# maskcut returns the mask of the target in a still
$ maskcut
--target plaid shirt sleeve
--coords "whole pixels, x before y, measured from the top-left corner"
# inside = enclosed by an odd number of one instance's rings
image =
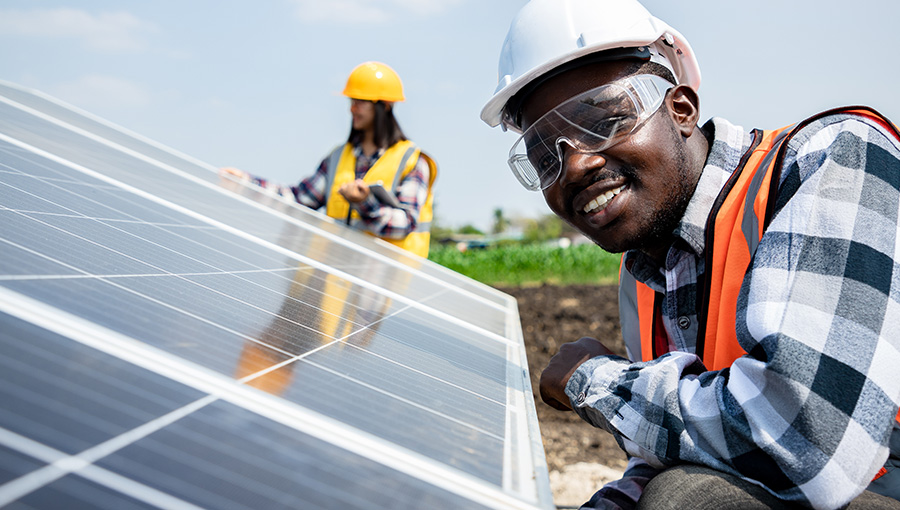
[[[250,176],[250,180],[255,184],[263,188],[289,199],[293,199],[297,202],[307,207],[314,209],[318,209],[324,206],[326,202],[327,164],[327,159],[322,161],[314,174],[307,178],[301,181],[295,186],[286,186],[272,182],[256,176]]]
[[[900,204],[900,151],[895,140],[873,124],[855,117],[831,116],[807,126],[792,139],[784,163],[776,215],[763,237],[739,295],[736,326],[738,340],[748,354],[721,371],[707,371],[695,354],[674,351],[649,362],[635,363],[611,355],[594,358],[578,368],[565,388],[577,413],[585,420],[614,434],[622,449],[658,468],[685,462],[696,463],[759,482],[778,497],[816,508],[839,508],[863,491],[888,456],[888,443],[900,400],[900,276],[898,230]]]
[[[371,194],[362,202],[353,205],[362,218],[365,229],[381,237],[395,239],[402,239],[417,228],[420,208],[427,198],[430,169],[425,159],[420,156],[414,169],[402,179],[394,191],[402,207],[397,208],[382,204]]]
[[[327,167],[328,159],[322,161],[314,174],[307,178],[299,182],[297,186],[290,187],[290,192],[298,203],[313,209],[318,209],[326,205],[327,198],[326,191],[327,177]]]

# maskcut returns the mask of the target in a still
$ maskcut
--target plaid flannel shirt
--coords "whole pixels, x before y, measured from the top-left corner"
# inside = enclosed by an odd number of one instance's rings
[[[427,200],[430,169],[428,163],[420,156],[415,168],[401,180],[394,192],[403,207],[397,208],[382,204],[371,194],[360,203],[351,203],[351,207],[359,213],[361,219],[353,221],[352,226],[361,230],[366,230],[380,237],[394,239],[402,239],[415,230],[418,221],[420,206]],[[253,176],[252,180],[258,185],[283,196],[292,198],[301,204],[314,209],[320,209],[327,204],[327,157],[320,164],[314,174],[300,182],[295,186],[284,186]],[[356,160],[356,178],[363,178],[371,167],[384,152],[381,148],[373,156],[366,156],[360,146],[354,146],[354,153]]]
[[[591,424],[611,432],[628,455],[634,457],[623,479],[603,487],[586,506],[592,508],[631,508],[656,470],[687,461],[759,482],[778,497],[816,508],[838,508],[862,492],[888,457],[888,443],[900,400],[900,234],[900,151],[895,140],[874,124],[856,117],[835,114],[804,127],[790,141],[784,162],[775,216],[761,240],[739,295],[736,324],[738,341],[748,354],[721,371],[707,371],[695,353],[697,328],[696,278],[704,272],[705,225],[714,200],[751,141],[750,133],[721,119],[712,119],[703,129],[714,136],[707,163],[662,267],[639,252],[626,252],[624,262],[636,278],[665,296],[662,316],[673,351],[649,362],[633,362],[614,356],[600,356],[580,365],[565,388],[577,413]]]

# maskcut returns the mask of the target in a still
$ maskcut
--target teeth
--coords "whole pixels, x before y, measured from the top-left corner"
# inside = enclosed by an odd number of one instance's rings
[[[618,188],[608,191],[589,202],[583,209],[584,213],[588,213],[603,210],[611,199],[624,189],[624,185]]]

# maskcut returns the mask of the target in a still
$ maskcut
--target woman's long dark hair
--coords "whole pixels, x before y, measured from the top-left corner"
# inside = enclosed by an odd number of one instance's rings
[[[374,142],[378,148],[387,148],[398,142],[407,139],[399,125],[393,114],[393,109],[386,108],[386,104],[381,101],[374,102],[375,113],[373,122],[374,136]],[[355,146],[363,141],[363,131],[354,129],[351,123],[351,130],[347,142]]]

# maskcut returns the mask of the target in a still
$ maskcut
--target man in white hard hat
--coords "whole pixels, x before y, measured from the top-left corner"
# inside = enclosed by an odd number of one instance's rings
[[[561,410],[573,409],[586,421],[613,434],[630,459],[624,478],[599,490],[586,508],[845,508],[900,508],[900,227],[900,131],[876,111],[862,107],[835,109],[777,130],[746,130],[718,117],[699,125],[699,68],[692,49],[681,34],[645,10],[636,0],[531,0],[514,19],[502,49],[498,89],[482,110],[483,121],[520,134],[509,153],[509,165],[524,187],[542,192],[550,209],[607,251],[624,252],[620,277],[620,320],[630,360],[615,356],[597,339],[586,338],[564,345],[541,375],[542,400]]]

